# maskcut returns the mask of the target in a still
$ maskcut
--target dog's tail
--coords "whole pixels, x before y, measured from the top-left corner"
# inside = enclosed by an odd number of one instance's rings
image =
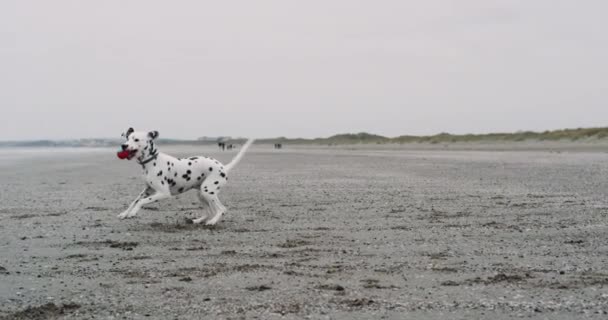
[[[252,145],[255,140],[256,139],[249,139],[243,146],[241,149],[231,162],[225,166],[225,171],[228,172],[232,169],[238,164],[245,154],[248,148]]]

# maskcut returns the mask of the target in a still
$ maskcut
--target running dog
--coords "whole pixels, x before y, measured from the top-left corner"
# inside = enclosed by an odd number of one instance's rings
[[[218,193],[228,180],[228,174],[241,159],[254,140],[248,140],[233,160],[225,166],[218,161],[209,157],[199,156],[187,158],[177,158],[163,153],[159,153],[155,146],[154,141],[159,135],[158,131],[143,132],[130,128],[123,135],[127,141],[121,146],[122,151],[118,153],[118,158],[131,160],[135,158],[142,168],[146,187],[127,209],[117,216],[122,219],[135,216],[144,205],[180,194],[192,189],[198,189],[197,194],[203,205],[203,216],[192,221],[197,225],[204,222],[208,225],[215,225],[226,211],[225,207],[218,198]]]

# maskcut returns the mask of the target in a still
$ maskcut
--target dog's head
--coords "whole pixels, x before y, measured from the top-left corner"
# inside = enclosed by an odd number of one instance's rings
[[[127,140],[121,145],[122,150],[126,155],[126,159],[130,160],[134,158],[141,160],[145,158],[149,155],[153,155],[156,151],[154,147],[154,141],[159,135],[158,131],[136,131],[132,128],[129,128],[126,132],[121,135]]]

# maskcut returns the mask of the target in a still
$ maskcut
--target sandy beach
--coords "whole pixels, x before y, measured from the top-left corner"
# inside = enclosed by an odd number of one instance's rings
[[[608,312],[608,154],[600,148],[524,148],[509,150],[456,150],[366,147],[272,149],[256,145],[231,175],[230,182],[220,196],[229,211],[217,226],[207,227],[187,223],[201,214],[194,192],[147,206],[135,219],[120,220],[116,217],[141,191],[140,167],[135,162],[119,161],[112,149],[0,149],[0,319],[440,319],[606,319]],[[236,152],[219,152],[215,148],[167,147],[160,150],[178,156],[209,155],[227,163]]]

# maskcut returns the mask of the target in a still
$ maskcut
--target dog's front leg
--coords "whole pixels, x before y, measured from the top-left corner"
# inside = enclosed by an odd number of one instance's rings
[[[123,219],[129,216],[129,214],[133,208],[142,198],[147,196],[151,194],[153,190],[152,188],[148,187],[146,187],[139,195],[129,206],[125,211],[118,215],[119,218]]]
[[[145,196],[139,200],[128,214],[128,217],[132,217],[136,215],[139,210],[145,205],[162,199],[168,198],[172,197],[170,193],[160,192],[157,191],[156,193],[150,196]]]

